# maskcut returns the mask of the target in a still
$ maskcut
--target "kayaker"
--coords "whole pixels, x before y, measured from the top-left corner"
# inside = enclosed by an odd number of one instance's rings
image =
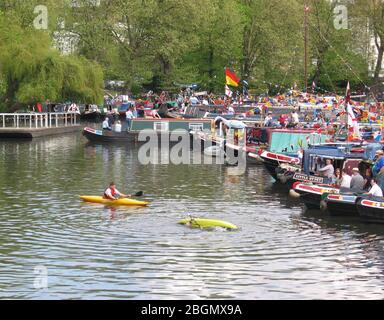
[[[128,198],[132,196],[130,195],[126,195],[118,191],[114,182],[112,182],[108,185],[110,186],[104,191],[103,197],[107,199],[116,200],[120,198]]]

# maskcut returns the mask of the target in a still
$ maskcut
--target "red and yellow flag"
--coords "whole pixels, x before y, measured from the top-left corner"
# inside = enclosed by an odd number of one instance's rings
[[[226,85],[231,85],[229,86],[237,87],[239,86],[240,78],[236,77],[238,76],[228,68],[225,69],[226,81]]]

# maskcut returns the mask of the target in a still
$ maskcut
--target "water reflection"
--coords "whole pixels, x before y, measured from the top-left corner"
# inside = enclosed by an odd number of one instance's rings
[[[383,298],[383,232],[379,226],[362,224],[352,219],[328,217],[319,212],[305,211],[300,203],[287,197],[288,190],[274,183],[262,166],[250,166],[242,177],[230,175],[226,165],[141,165],[137,160],[138,149],[123,145],[100,145],[87,143],[83,137],[70,135],[26,142],[0,142],[0,189],[0,298],[67,298],[190,299],[270,299]],[[123,193],[129,193],[144,190],[144,199],[151,202],[149,207],[140,208],[108,207],[80,202],[79,194],[101,194],[112,179]],[[199,217],[222,219],[238,225],[241,229],[235,232],[209,231],[188,228],[175,223],[189,214]],[[46,266],[49,274],[49,290],[36,290],[33,286],[35,276],[33,270],[38,265]]]

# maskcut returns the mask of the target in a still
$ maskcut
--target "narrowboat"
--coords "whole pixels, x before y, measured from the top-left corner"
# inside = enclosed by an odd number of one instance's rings
[[[140,119],[133,119],[130,130],[124,130],[121,132],[97,129],[86,127],[83,131],[83,135],[89,140],[95,142],[118,142],[127,143],[146,142],[144,141],[139,141],[139,134],[146,131],[154,133],[159,137],[164,134],[170,136],[175,133],[179,135],[185,133],[190,138],[190,131],[202,132],[210,129],[211,124],[210,120],[204,119]],[[123,123],[123,129],[125,124]]]
[[[359,196],[355,193],[352,192],[340,191],[340,194],[329,194],[327,193],[323,195],[323,200],[321,204],[321,209],[328,212],[332,216],[359,216],[356,205],[356,201]]]
[[[384,223],[384,197],[363,196],[358,198],[356,202],[356,208],[358,212],[361,219],[367,222]]]
[[[268,150],[259,149],[259,156],[263,161],[265,167],[273,178],[278,181],[283,182],[279,177],[289,177],[285,172],[290,173],[291,171],[286,168],[281,168],[282,163],[293,167],[289,169],[293,172],[300,171],[300,167],[301,161],[298,156],[299,150],[307,148],[311,144],[319,144],[323,143],[327,140],[328,136],[324,134],[317,133],[313,130],[282,129],[271,129],[269,133]]]

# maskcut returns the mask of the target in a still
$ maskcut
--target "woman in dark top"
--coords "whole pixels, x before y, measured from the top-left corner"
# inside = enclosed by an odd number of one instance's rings
[[[371,181],[373,177],[371,168],[367,168],[365,172],[364,178],[365,182],[364,189],[365,191],[369,191],[371,187]]]

